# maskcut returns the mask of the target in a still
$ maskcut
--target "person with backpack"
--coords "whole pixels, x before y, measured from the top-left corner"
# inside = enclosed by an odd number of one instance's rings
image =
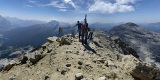
[[[87,46],[88,33],[88,26],[87,19],[87,15],[85,15],[84,23],[81,25],[82,33],[82,44],[86,44]]]

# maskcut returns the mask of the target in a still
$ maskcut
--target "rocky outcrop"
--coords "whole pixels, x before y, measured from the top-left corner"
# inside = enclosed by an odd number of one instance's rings
[[[70,40],[66,38],[64,38],[63,37],[58,41],[60,46],[65,45],[71,45],[71,40]]]
[[[153,66],[144,64],[138,64],[134,70],[131,72],[133,73],[131,73],[133,77],[137,80],[160,80],[160,69],[157,68]]]
[[[49,36],[48,41],[51,43],[55,41],[59,42],[59,46],[66,45],[71,45],[71,41],[72,43],[71,39],[68,38],[70,37],[63,37],[59,38],[55,37],[50,37]]]
[[[36,54],[34,58],[30,58],[29,60],[33,66],[35,64],[38,62],[40,61],[38,60],[41,60],[44,56],[45,58],[45,55],[39,54],[37,56]]]

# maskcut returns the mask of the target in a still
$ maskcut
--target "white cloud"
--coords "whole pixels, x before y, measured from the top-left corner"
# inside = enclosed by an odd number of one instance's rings
[[[68,10],[66,9],[59,9],[60,11],[65,12]]]
[[[135,0],[117,0],[115,1],[119,4],[130,4],[130,3],[134,4],[135,2]]]
[[[31,0],[28,1],[28,2],[33,4],[37,3],[37,1]]]
[[[73,6],[76,10],[76,6],[72,0],[64,0],[65,3],[72,5],[72,8]]]
[[[48,6],[52,7],[57,8],[61,11],[69,11],[74,10],[82,12],[88,12],[93,13],[91,12],[98,13],[118,13],[127,12],[131,12],[135,10],[135,7],[134,6],[137,0],[50,0],[50,2],[43,4],[45,3],[41,3],[41,1],[39,1],[29,0],[29,3],[34,4],[36,6]]]
[[[37,1],[33,0],[28,0],[27,4],[25,4],[25,7],[34,7],[34,4],[37,4]]]
[[[63,0],[67,3],[72,2],[72,0]]]
[[[31,5],[27,4],[24,6],[29,7],[34,7]]]
[[[58,1],[53,1],[49,3],[44,6],[50,6],[54,7],[62,9],[60,8],[66,8],[65,4]]]
[[[61,11],[69,11],[67,10],[71,7],[75,9],[76,9],[76,5],[71,1],[73,0],[53,0],[47,4],[41,4],[41,6],[49,6],[57,8]]]
[[[94,4],[90,6],[89,11],[90,12],[106,13],[110,13],[125,12],[130,12],[135,10],[134,6],[132,4],[136,3],[135,2],[135,0],[116,0],[115,3],[112,3],[106,0],[96,0]]]

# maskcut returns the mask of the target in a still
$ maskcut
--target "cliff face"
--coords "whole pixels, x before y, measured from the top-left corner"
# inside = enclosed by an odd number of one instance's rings
[[[143,28],[136,24],[132,23],[127,23],[125,24],[121,24],[123,25],[116,26],[112,29],[110,30],[110,34],[115,35],[113,36],[117,36],[122,39],[121,40],[125,42],[135,50],[139,56],[142,61],[143,59],[143,61],[151,63],[160,62],[160,35],[159,33],[149,31]],[[159,65],[159,64],[160,63],[156,64]]]
[[[147,65],[142,63],[139,59],[133,56],[133,52],[135,54],[137,54],[132,51],[125,52],[128,50],[128,46],[124,45],[120,47],[123,43],[122,44],[119,40],[117,43],[117,39],[108,37],[106,37],[107,35],[102,32],[96,31],[98,32],[94,32],[94,38],[92,42],[91,40],[88,46],[84,45],[83,45],[79,42],[78,41],[78,36],[74,37],[70,35],[63,36],[63,38],[52,37],[48,38],[48,42],[45,43],[41,48],[37,49],[34,50],[26,54],[21,58],[15,62],[4,67],[1,73],[0,74],[0,80],[136,80],[134,79],[141,80],[152,80],[159,79],[160,74],[157,68],[155,68],[151,65]],[[126,51],[123,50],[124,47]],[[144,71],[149,71],[147,72]]]

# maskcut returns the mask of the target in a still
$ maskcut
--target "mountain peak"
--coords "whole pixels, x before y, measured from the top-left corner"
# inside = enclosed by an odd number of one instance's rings
[[[57,25],[58,28],[59,22],[55,20],[51,20],[51,21],[46,24],[50,26]]]
[[[123,24],[113,27],[110,31],[110,32],[114,34],[115,33],[120,32],[117,34],[122,33],[125,31],[137,32],[138,31],[143,31],[145,30],[138,25],[134,23],[130,22]]]
[[[137,24],[130,22],[127,23],[123,25],[130,26],[139,27]]]
[[[59,22],[55,20],[52,20],[47,23],[59,23]]]

